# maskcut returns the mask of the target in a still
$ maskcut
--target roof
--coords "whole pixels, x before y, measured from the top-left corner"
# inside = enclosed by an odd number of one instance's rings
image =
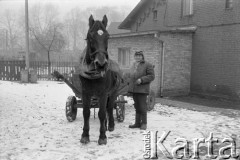
[[[141,0],[137,5],[124,20],[119,26],[118,28],[121,29],[125,29],[130,30],[131,28],[131,23],[134,19],[135,15],[136,17],[137,12],[141,11],[141,9],[151,0]]]
[[[186,34],[190,33],[190,34],[195,32],[197,29],[197,27],[195,26],[191,26],[187,27],[183,27],[173,28],[166,30],[154,30],[148,31],[132,32],[127,32],[125,33],[112,35],[110,36],[111,38],[124,37],[138,36],[145,35],[152,35],[156,36],[160,33],[188,33]]]
[[[117,34],[126,33],[131,32],[129,30],[119,29],[118,30],[118,26],[119,26],[121,22],[111,22],[108,28],[107,29],[110,35]]]

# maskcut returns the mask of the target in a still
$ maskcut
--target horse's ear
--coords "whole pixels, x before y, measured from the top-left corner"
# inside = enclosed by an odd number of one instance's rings
[[[89,18],[89,28],[91,28],[95,21],[94,20],[93,16],[91,15]]]
[[[107,27],[108,20],[106,15],[104,15],[102,22],[105,27]]]

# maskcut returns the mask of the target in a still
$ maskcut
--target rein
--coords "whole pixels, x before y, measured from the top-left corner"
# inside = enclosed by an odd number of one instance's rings
[[[90,79],[96,79],[105,77],[106,73],[109,69],[109,60],[107,60],[107,63],[101,71],[97,70],[97,67],[95,63],[94,62],[94,58],[96,55],[97,54],[102,53],[106,55],[104,56],[108,56],[108,52],[103,50],[98,49],[93,52],[92,53],[89,47],[91,46],[90,43],[91,42],[89,38],[94,38],[91,36],[91,32],[95,31],[96,29],[98,32],[99,28],[104,32],[107,32],[106,27],[106,26],[101,23],[97,22],[99,23],[94,23],[91,27],[88,32],[87,39],[87,46],[84,50],[80,59],[80,75],[85,78]],[[90,62],[86,62],[86,58],[87,54],[89,54]]]
[[[89,53],[90,55],[90,57],[92,57],[96,55],[96,54],[101,52],[105,54],[106,55],[109,53],[106,51],[101,50],[97,50],[91,53]]]

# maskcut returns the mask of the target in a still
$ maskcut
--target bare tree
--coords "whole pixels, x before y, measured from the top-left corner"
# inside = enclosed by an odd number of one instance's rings
[[[87,27],[87,21],[85,21],[86,18],[85,13],[79,8],[77,7],[72,9],[66,14],[65,23],[66,31],[69,37],[69,43],[72,43],[72,49],[75,50],[82,48],[84,43],[84,38],[86,37]]]
[[[109,23],[110,21],[109,25],[112,22],[121,22],[125,17],[127,13],[126,12],[128,11],[128,7],[124,7],[123,9],[123,6],[119,7],[114,7],[104,6],[102,7],[97,8],[93,9],[92,7],[92,10],[95,16],[97,17],[101,17],[106,14],[108,17]]]
[[[48,63],[48,78],[50,78],[51,74],[51,69],[50,71],[51,66],[50,53],[53,51],[58,52],[62,49],[63,49],[65,44],[65,40],[61,32],[62,28],[62,24],[58,22],[57,12],[57,8],[54,6],[50,4],[44,5],[46,6],[42,6],[39,4],[33,7],[34,12],[32,12],[32,16],[30,17],[31,35],[34,37],[33,42],[33,47],[34,49],[39,51],[43,51],[47,53]]]
[[[18,45],[20,40],[21,30],[21,29],[18,22],[18,17],[16,13],[17,12],[12,10],[6,9],[0,17],[0,23],[3,29],[4,27],[5,31],[6,29],[8,33],[7,33],[9,41],[9,46],[12,53],[14,50],[14,48],[19,47]]]
[[[79,49],[83,49],[85,45],[85,40],[87,32],[88,24],[88,19],[89,15],[94,14],[94,16],[98,18],[102,18],[103,15],[107,14],[108,17],[110,22],[113,21],[122,21],[124,18],[126,13],[125,13],[127,9],[125,8],[121,8],[113,7],[115,8],[105,6],[103,7],[98,7],[100,8],[93,7],[87,8],[83,10],[78,7],[72,8],[65,16],[64,26],[65,30],[65,35],[68,40],[67,44],[69,49],[71,48],[73,50]],[[68,46],[73,46],[71,47]]]

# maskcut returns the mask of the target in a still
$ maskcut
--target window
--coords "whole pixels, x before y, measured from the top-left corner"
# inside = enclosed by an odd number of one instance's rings
[[[192,0],[182,0],[182,16],[188,16],[193,14],[193,4]]]
[[[157,20],[157,10],[154,10],[153,13],[153,20]]]
[[[121,66],[129,66],[130,64],[130,48],[119,48],[118,51],[118,64]]]
[[[233,0],[226,0],[226,6],[225,4],[226,9],[230,9],[233,8]]]

